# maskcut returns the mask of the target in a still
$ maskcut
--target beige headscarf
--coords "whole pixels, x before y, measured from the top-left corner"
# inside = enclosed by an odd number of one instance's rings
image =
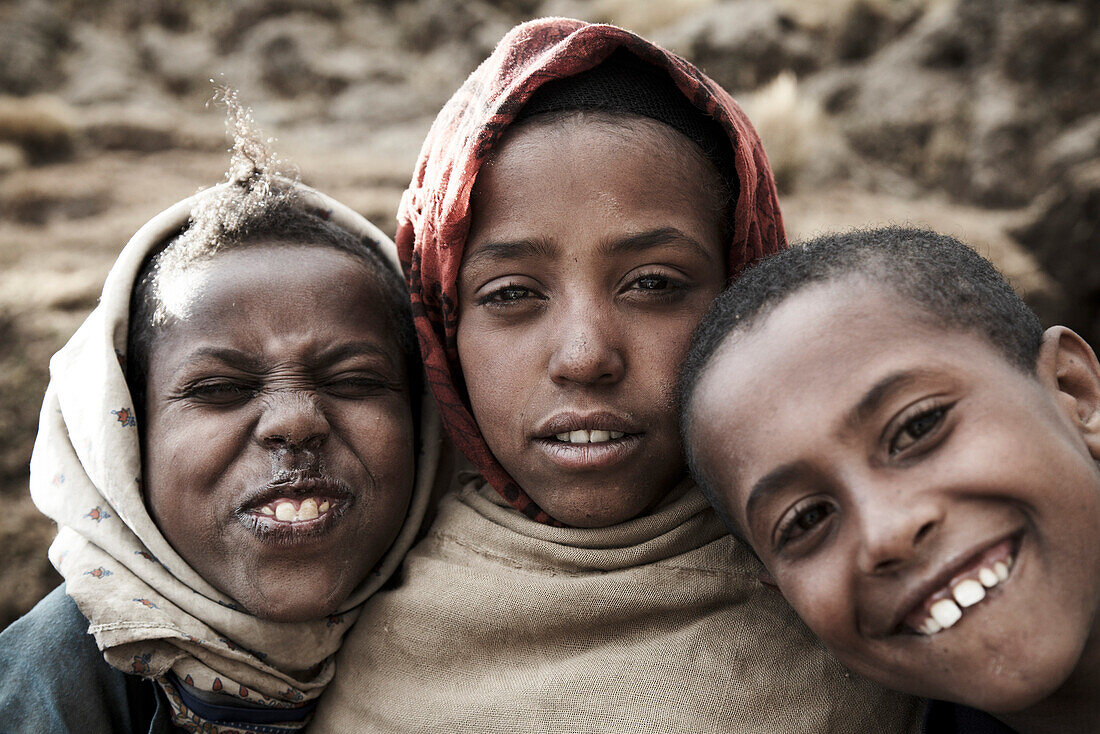
[[[59,531],[48,555],[65,580],[67,593],[76,601],[108,663],[125,672],[158,678],[170,670],[189,685],[269,706],[290,706],[317,697],[334,676],[334,654],[363,604],[397,568],[420,527],[433,483],[440,446],[439,422],[431,400],[425,396],[415,488],[407,517],[398,536],[371,574],[333,616],[303,623],[278,623],[260,619],[237,608],[191,568],[160,533],[143,503],[138,434],[124,372],[130,299],[133,284],[147,254],[185,227],[193,206],[207,191],[176,204],[146,223],[127,244],[107,277],[99,305],[50,363],[50,378],[31,461],[31,495],[39,509],[58,523]],[[375,240],[396,269],[395,247],[378,228],[345,206],[305,186],[296,185],[305,201],[351,233]]]

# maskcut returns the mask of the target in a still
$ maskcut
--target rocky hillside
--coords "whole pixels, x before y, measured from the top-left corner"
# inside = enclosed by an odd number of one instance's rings
[[[0,545],[7,553],[0,575],[0,628],[58,582],[44,555],[53,530],[27,498],[27,464],[49,359],[92,307],[112,258],[133,231],[160,208],[218,180],[226,160],[221,111],[207,107],[214,80],[236,86],[283,155],[298,164],[304,179],[356,207],[392,234],[394,212],[432,115],[512,24],[538,15],[568,15],[623,25],[679,51],[735,93],[760,128],[779,178],[789,231],[794,238],[858,224],[912,222],[957,234],[997,262],[1047,320],[1067,323],[1100,345],[1100,6],[1089,0],[674,0],[646,2],[622,0],[242,0],[238,2],[147,0],[0,0],[0,436],[0,497],[8,509],[0,519]]]

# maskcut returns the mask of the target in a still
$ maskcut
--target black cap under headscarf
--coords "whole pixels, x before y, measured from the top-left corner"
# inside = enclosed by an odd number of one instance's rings
[[[729,189],[731,202],[737,199],[739,184],[734,167],[733,149],[727,134],[719,123],[694,106],[674,84],[666,72],[645,62],[624,49],[618,49],[597,67],[572,76],[550,81],[538,88],[522,107],[516,118],[517,122],[540,114],[564,111],[599,111],[637,115],[659,121],[675,129],[696,144],[713,164]]]

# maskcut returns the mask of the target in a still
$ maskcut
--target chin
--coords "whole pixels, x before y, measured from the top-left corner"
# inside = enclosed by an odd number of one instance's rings
[[[296,623],[320,619],[334,613],[342,602],[350,595],[351,589],[337,589],[333,588],[319,589],[299,588],[295,590],[285,589],[279,593],[251,599],[238,599],[239,603],[252,615],[265,620],[284,623]]]

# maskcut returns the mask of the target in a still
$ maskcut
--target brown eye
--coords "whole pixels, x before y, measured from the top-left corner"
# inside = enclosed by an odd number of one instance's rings
[[[890,454],[894,455],[918,443],[921,439],[930,434],[939,426],[947,412],[947,407],[940,406],[920,413],[905,422],[893,439],[890,446]]]
[[[791,542],[795,541],[814,530],[828,520],[831,515],[835,514],[836,509],[832,502],[816,498],[812,498],[795,506],[778,529],[777,549],[781,549]]]

